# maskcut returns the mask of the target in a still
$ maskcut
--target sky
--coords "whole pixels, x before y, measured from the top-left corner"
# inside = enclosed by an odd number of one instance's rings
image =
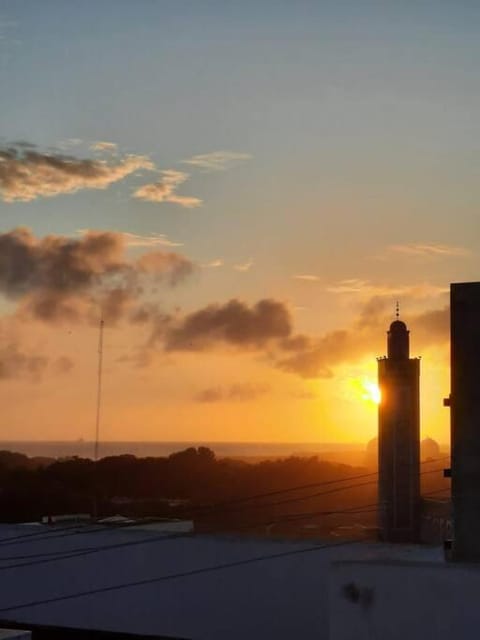
[[[90,440],[94,435],[100,317],[104,318],[101,437],[106,440],[365,442],[376,435],[377,407],[370,394],[376,379],[376,357],[386,353],[386,331],[395,314],[396,300],[411,332],[412,355],[421,356],[422,434],[447,443],[449,417],[441,401],[449,393],[448,292],[450,282],[479,280],[478,169],[480,86],[478,75],[480,6],[474,1],[359,1],[107,0],[76,3],[51,0],[0,0],[0,389],[0,439]]]

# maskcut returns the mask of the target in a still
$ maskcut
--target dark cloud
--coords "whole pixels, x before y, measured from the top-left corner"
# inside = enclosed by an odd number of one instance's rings
[[[66,356],[61,356],[52,362],[52,367],[53,371],[58,374],[65,374],[70,372],[74,367],[74,363],[72,359]]]
[[[213,304],[183,317],[159,313],[156,309],[147,308],[139,309],[134,319],[138,322],[152,324],[151,339],[146,351],[150,352],[155,343],[161,343],[165,351],[192,351],[211,350],[222,346],[233,347],[239,350],[256,350],[263,353],[268,361],[277,368],[304,378],[328,378],[333,376],[335,367],[344,363],[357,361],[362,358],[382,355],[386,348],[386,332],[391,321],[391,303],[375,296],[361,307],[350,327],[329,332],[320,336],[293,333],[290,313],[284,303],[270,299],[261,300],[252,306],[235,299],[222,305]],[[448,308],[420,313],[407,319],[412,333],[415,350],[425,348],[433,344],[442,344],[448,340]],[[198,395],[198,401],[211,402],[233,399],[234,393],[222,388],[208,388]]]
[[[23,352],[15,342],[11,342],[0,347],[0,380],[15,378],[26,378],[32,381],[39,381],[48,366],[48,359],[43,356],[30,354]]]
[[[390,305],[385,301],[375,296],[363,306],[351,327],[347,329],[333,331],[319,337],[311,337],[302,335],[292,336],[281,342],[275,365],[282,370],[297,374],[304,378],[332,377],[334,367],[346,362],[352,362],[366,356],[384,353],[386,346],[386,334],[391,318],[388,312]],[[423,312],[406,319],[415,345],[415,349],[425,348],[433,344],[445,344],[449,337],[449,307],[441,309]]]
[[[48,236],[38,239],[28,228],[18,228],[0,235],[0,292],[9,298],[20,301],[23,310],[44,321],[65,320],[74,321],[93,313],[97,319],[101,308],[106,316],[112,322],[127,314],[134,302],[141,300],[143,294],[162,281],[173,287],[193,272],[194,266],[188,259],[177,253],[154,251],[145,254],[136,260],[131,260],[125,256],[125,241],[122,233],[90,231],[80,238],[72,238],[64,236]]]
[[[152,170],[156,167],[146,156],[128,155],[114,163],[96,159],[80,159],[55,152],[42,152],[24,143],[0,148],[0,196],[5,202],[24,201],[31,201],[41,197],[51,197],[63,194],[73,193],[81,189],[104,189],[116,182],[141,169]]]
[[[358,355],[358,346],[352,333],[344,330],[339,330],[325,334],[322,338],[308,338],[304,336],[293,337],[290,341],[284,342],[282,346],[289,355],[279,357],[276,362],[276,366],[283,370],[297,374],[304,378],[311,378],[320,377],[327,378],[333,375],[332,370],[333,366]]]
[[[225,387],[213,387],[202,390],[195,398],[196,402],[207,403],[226,402],[230,401],[243,402],[247,402],[255,400],[261,396],[265,395],[269,390],[268,384],[254,383],[238,383]]]
[[[170,351],[183,350],[200,350],[210,348],[220,343],[240,348],[261,348],[267,346],[271,341],[289,337],[291,330],[291,318],[287,307],[281,302],[270,299],[261,300],[251,307],[239,300],[233,299],[223,305],[214,304],[192,313],[165,329],[164,340],[165,349]]]
[[[212,388],[208,388],[203,390],[196,395],[195,400],[201,403],[211,403],[220,402],[224,400],[224,394],[223,390],[219,387]]]
[[[182,255],[171,252],[152,251],[141,256],[134,265],[134,269],[139,273],[148,274],[156,276],[157,282],[166,279],[171,286],[175,286],[191,275],[194,270],[193,263]]]
[[[420,344],[425,345],[445,342],[449,339],[450,329],[450,309],[448,305],[441,309],[429,311],[420,314],[415,320],[415,332],[418,333],[418,339]]]

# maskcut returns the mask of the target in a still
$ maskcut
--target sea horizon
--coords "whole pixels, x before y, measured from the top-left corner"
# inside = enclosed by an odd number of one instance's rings
[[[366,450],[367,442],[350,442],[346,443],[328,442],[285,442],[251,441],[129,441],[100,441],[99,446],[99,458],[120,455],[134,455],[138,457],[164,457],[189,448],[207,447],[213,451],[217,457],[285,457],[297,455],[309,455],[339,453],[343,452],[348,453],[362,452]],[[76,456],[87,458],[94,458],[95,442],[91,440],[76,439],[78,440],[0,440],[0,449],[24,454],[30,457],[42,457],[59,458]],[[449,448],[443,443],[438,443],[442,450]]]
[[[336,451],[356,451],[365,449],[366,442],[343,443],[327,442],[279,442],[257,441],[209,441],[205,440],[191,441],[184,440],[174,441],[125,441],[100,441],[99,446],[99,457],[130,454],[140,457],[161,457],[193,447],[206,447],[212,449],[218,457],[247,457],[303,455]],[[15,440],[0,440],[0,450],[6,450],[20,453],[33,457],[37,456],[54,458],[74,456],[92,458],[95,446],[95,441],[81,439],[71,440]]]

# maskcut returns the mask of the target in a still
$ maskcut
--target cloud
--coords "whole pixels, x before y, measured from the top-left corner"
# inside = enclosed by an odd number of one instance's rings
[[[127,155],[115,163],[108,163],[104,160],[80,159],[56,153],[47,153],[24,147],[8,147],[0,149],[0,196],[6,202],[22,201],[27,202],[42,197],[52,197],[60,195],[74,193],[82,189],[105,189],[114,183],[141,169],[152,170],[156,167],[146,156],[134,155]]]
[[[416,317],[415,322],[415,335],[421,345],[426,345],[435,344],[444,342],[448,339],[450,331],[450,310],[449,306],[443,307],[445,308],[427,311]]]
[[[320,279],[318,276],[310,274],[301,274],[299,275],[294,275],[293,278],[296,279],[306,281],[319,281]]]
[[[377,296],[369,299],[362,306],[350,326],[318,335],[295,333],[289,308],[281,301],[270,299],[261,300],[251,306],[235,298],[224,304],[212,304],[186,315],[160,313],[156,307],[144,307],[138,311],[135,321],[151,327],[150,338],[144,351],[150,355],[142,361],[148,363],[155,345],[160,345],[165,352],[204,351],[226,348],[234,349],[239,353],[255,352],[262,355],[264,361],[276,368],[307,379],[332,377],[336,367],[346,363],[352,363],[384,353],[386,344],[386,332],[393,316],[390,301],[385,297]],[[407,320],[414,337],[415,350],[445,344],[448,340],[448,307],[412,314]],[[206,402],[223,401],[227,396],[224,388],[220,391],[216,387],[207,389],[200,400]]]
[[[164,346],[167,351],[196,350],[211,348],[219,344],[224,344],[239,348],[259,348],[267,346],[272,340],[289,337],[291,330],[291,319],[289,311],[283,303],[269,299],[261,300],[251,307],[235,298],[223,305],[213,304],[186,316],[172,326],[168,327],[164,335]]]
[[[330,332],[319,338],[313,338],[301,335],[293,338],[283,344],[283,349],[289,354],[284,357],[279,357],[276,362],[276,366],[282,370],[297,374],[306,379],[319,377],[328,378],[333,376],[332,367],[350,358],[354,359],[358,355],[356,343],[352,339],[352,334],[344,329]]]
[[[267,384],[255,383],[237,383],[225,388],[219,387],[213,387],[207,388],[198,393],[195,398],[196,402],[205,403],[228,402],[232,401],[237,402],[248,402],[253,401],[266,394],[270,389]]]
[[[128,232],[124,232],[116,231],[115,233],[121,234],[124,240],[124,246],[145,248],[158,246],[177,247],[183,246],[183,244],[171,241],[166,235],[162,234],[153,233],[146,235],[141,235]],[[96,230],[86,229],[78,229],[77,234],[84,235]]]
[[[70,372],[74,367],[74,363],[72,359],[66,356],[60,356],[52,363],[52,367],[55,373],[60,374],[58,375],[63,375]]]
[[[411,285],[391,285],[387,284],[373,283],[367,280],[357,279],[344,279],[325,288],[327,292],[337,294],[357,294],[367,298],[387,296],[392,297],[401,297],[416,298],[434,297],[448,292],[448,287],[435,285],[430,283],[422,283]]]
[[[116,151],[118,146],[116,143],[104,141],[97,141],[90,145],[90,149],[94,151],[101,151],[114,152]]]
[[[131,265],[131,269],[138,274],[149,274],[154,276],[156,283],[166,279],[171,286],[175,286],[187,278],[194,270],[194,265],[189,259],[179,254],[171,252],[168,253],[156,251],[144,254]]]
[[[224,265],[224,261],[221,259],[216,259],[202,265],[205,268],[218,268]]]
[[[83,144],[83,140],[79,138],[69,138],[62,140],[59,144],[58,142],[58,147],[63,150],[69,149],[73,147],[79,146]],[[28,143],[28,147],[31,148],[36,148],[36,145]]]
[[[200,206],[202,202],[199,198],[179,195],[176,192],[177,187],[184,183],[189,178],[189,174],[174,170],[166,170],[161,172],[163,178],[157,182],[144,185],[140,187],[133,193],[133,197],[145,201],[159,203],[166,202],[176,204],[185,208],[192,208]]]
[[[122,234],[114,232],[88,232],[79,239],[55,234],[38,239],[28,228],[17,228],[11,231],[0,234],[0,292],[7,298],[19,301],[24,311],[42,320],[49,321],[64,319],[72,321],[84,318],[94,308],[98,311],[103,306],[105,312],[112,321],[122,316],[133,302],[140,300],[145,291],[161,282],[174,286],[191,274],[194,269],[193,264],[181,254],[153,251],[149,252],[132,261],[125,256],[125,242]]]
[[[293,335],[283,341],[280,346],[283,353],[279,352],[274,365],[285,371],[296,374],[306,379],[319,377],[328,378],[333,376],[333,369],[342,363],[355,361],[367,356],[383,352],[385,348],[385,332],[388,327],[390,314],[386,314],[387,303],[384,299],[376,297],[370,300],[365,304],[351,327],[329,332],[319,337],[300,335]],[[449,309],[445,308],[427,311],[414,315],[408,320],[408,324],[415,338],[415,344],[420,348],[446,343],[449,338]]]
[[[252,158],[251,154],[228,151],[217,151],[204,154],[196,155],[182,162],[208,171],[224,171]]]
[[[48,364],[48,359],[43,356],[28,354],[20,350],[19,346],[14,342],[10,342],[0,347],[0,380],[4,380],[14,378],[26,378],[32,381],[39,381]]]
[[[254,263],[253,259],[250,258],[247,262],[238,264],[235,264],[233,268],[238,271],[241,272],[246,272],[250,270]]]
[[[387,246],[387,253],[391,253],[402,254],[406,256],[412,257],[433,259],[447,257],[464,257],[470,255],[471,251],[464,247],[457,246],[438,243],[406,243]],[[384,258],[385,256],[380,255],[376,257]]]

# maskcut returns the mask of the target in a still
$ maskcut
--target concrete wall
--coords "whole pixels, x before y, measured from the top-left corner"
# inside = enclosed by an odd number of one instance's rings
[[[31,640],[31,632],[26,630],[18,629],[8,629],[0,628],[0,640]]]
[[[480,568],[473,565],[393,562],[372,563],[360,562],[341,562],[332,564],[330,579],[330,623],[329,640],[424,640],[428,639],[449,640],[456,638],[466,640],[479,638],[480,620]]]
[[[451,284],[451,402],[452,478],[452,496],[454,529],[453,558],[459,561],[480,562],[480,448],[480,398],[478,377],[480,364],[480,282]]]

